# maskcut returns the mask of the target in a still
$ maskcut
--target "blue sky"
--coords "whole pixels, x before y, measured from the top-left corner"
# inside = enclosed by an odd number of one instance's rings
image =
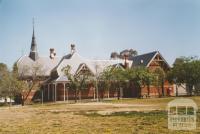
[[[111,51],[120,51],[127,48],[132,48],[137,50],[141,54],[156,50],[160,51],[169,63],[172,64],[176,57],[183,56],[200,56],[200,0],[0,0],[0,62],[5,62],[10,68],[14,62],[24,54],[29,54],[32,34],[32,18],[35,17],[35,33],[38,46],[39,55],[44,56],[49,56],[49,48],[55,48],[58,56],[62,56],[70,51],[70,44],[75,42],[77,51],[84,57],[88,58],[103,59],[109,59]]]

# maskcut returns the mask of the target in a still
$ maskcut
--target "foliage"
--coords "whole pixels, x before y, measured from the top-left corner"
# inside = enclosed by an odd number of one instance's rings
[[[161,95],[160,94],[160,87],[162,90],[162,96],[166,95],[164,93],[164,84],[166,75],[164,71],[161,67],[157,67],[153,72],[155,79],[153,83],[153,86],[154,84],[157,88],[157,90],[160,98]]]
[[[109,91],[111,87],[112,81],[113,76],[112,78],[112,72],[110,71],[111,69],[111,67],[106,68],[102,73],[100,73],[99,79],[100,77],[101,85],[100,89],[104,90],[105,89],[108,93],[108,95],[107,95],[109,99]]]
[[[0,94],[2,97],[6,98],[8,97],[13,99],[18,93],[20,88],[20,84],[16,77],[15,77],[14,73],[8,70],[6,66],[7,65],[2,65],[1,63],[2,66],[0,68],[1,68],[0,71],[2,75],[1,74],[0,86],[1,91]],[[2,67],[3,66],[5,67]]]
[[[110,57],[114,59],[119,58],[123,59],[126,54],[129,58],[139,55],[138,54],[137,50],[131,49],[126,49],[122,51],[118,54],[117,52],[112,52]]]
[[[75,94],[75,102],[77,102],[77,94],[82,90],[85,88],[86,88],[86,80],[88,80],[89,75],[90,75],[88,71],[82,71],[82,72],[78,74],[78,73],[73,74],[69,71],[71,71],[71,66],[67,65],[67,66],[62,69],[62,70],[67,77],[70,82],[69,84],[69,88],[73,90],[74,90]]]
[[[0,97],[5,97],[6,96],[5,91],[5,87],[4,80],[7,76],[8,78],[9,73],[8,69],[6,65],[7,64],[1,63],[0,64]]]
[[[192,95],[192,93],[197,93],[199,92],[199,88],[197,88],[200,82],[200,60],[197,59],[192,57],[188,57],[188,58],[183,57],[175,60],[177,61],[175,62],[173,67],[169,73],[168,74],[168,80],[171,82],[173,82],[179,85],[184,84],[186,84],[186,90],[188,94],[188,95]]]
[[[123,85],[126,85],[127,82],[129,82],[133,83],[135,88],[136,88],[138,94],[137,95],[139,99],[141,96],[141,90],[144,86],[148,86],[149,85],[153,82],[154,78],[154,75],[146,68],[141,67],[135,68],[125,69],[118,67],[112,67],[114,68],[109,68],[105,69],[103,73],[102,74],[102,81],[105,81],[108,85],[105,87],[110,88],[111,84],[111,82],[114,82],[115,88],[117,89],[118,93],[118,100],[120,96],[120,89],[123,88]]]
[[[137,92],[138,94],[137,95],[139,99],[141,96],[141,89],[145,86],[147,86],[151,84],[154,79],[154,75],[146,68],[140,67],[136,68],[132,68],[127,70],[127,78],[128,78],[130,82],[134,83],[135,88],[136,86]]]
[[[115,87],[117,91],[117,94],[119,100],[122,96],[120,91],[122,90],[124,82],[127,80],[126,73],[125,69],[124,69],[120,67],[117,67],[113,68],[110,70],[112,75],[112,79],[114,83]]]
[[[12,74],[12,78],[14,82],[13,82],[15,86],[15,95],[19,96],[18,100],[15,101],[20,101],[23,107],[25,101],[26,101],[29,95],[33,89],[37,89],[39,87],[40,81],[44,78],[40,77],[43,75],[44,71],[42,65],[38,64],[34,64],[31,69],[27,66],[24,66],[22,70],[20,70],[19,72],[18,67],[16,62],[13,66]],[[28,77],[27,74],[29,73],[30,73]]]

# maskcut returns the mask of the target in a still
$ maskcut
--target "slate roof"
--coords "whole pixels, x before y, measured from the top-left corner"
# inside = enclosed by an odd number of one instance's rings
[[[91,71],[92,73],[96,75],[96,74],[101,72],[107,67],[115,64],[122,63],[123,65],[124,61],[125,60],[92,60],[86,59],[82,57],[76,52],[68,59],[62,59],[62,61],[56,66],[52,72],[56,71],[59,77],[60,76],[64,75],[64,72],[62,72],[62,69],[68,65],[72,67],[71,68],[70,72],[71,74],[75,74],[80,65],[81,64],[83,63],[87,65],[87,66]],[[132,62],[132,61],[129,61],[131,66]]]
[[[150,62],[155,56],[156,55],[160,52],[157,51],[153,51],[155,52],[152,52],[140,55],[129,58],[130,61],[131,59],[132,63],[132,67],[137,66],[143,66],[147,67]]]
[[[68,81],[68,77],[63,75],[64,76],[60,76],[54,81],[59,82],[63,82]]]
[[[50,59],[49,57],[40,57],[35,61],[30,58],[31,57],[24,55],[26,56],[22,56],[17,62],[17,63],[19,74],[24,73],[23,77],[24,76],[32,76],[32,72],[33,74],[34,67],[39,66],[40,68],[40,74],[38,74],[36,75],[43,76],[49,76],[52,69],[59,63],[60,59],[59,57],[55,57],[54,59]]]
[[[136,67],[140,66],[149,67],[149,66],[151,62],[156,56],[157,55],[159,54],[162,59],[166,64],[169,69],[170,67],[170,66],[160,53],[159,51],[156,51],[152,52],[136,56],[130,58],[128,59],[132,61],[132,67]]]
[[[45,82],[57,82],[68,81],[68,79],[65,75],[62,69],[68,65],[71,66],[70,74],[75,74],[79,68],[81,64],[86,64],[87,68],[88,67],[92,74],[97,75],[103,71],[106,67],[113,66],[122,66],[123,68],[124,63],[123,59],[100,60],[92,59],[87,59],[82,57],[76,52],[72,53],[74,54],[69,54],[62,57],[63,58],[56,57],[52,59],[48,57],[39,57],[36,61],[32,60],[29,56],[24,56],[20,58],[17,62],[19,73],[23,72],[24,69],[25,71],[25,67],[28,67],[28,71],[23,75],[27,76],[31,76],[33,72],[32,71],[34,67],[34,66],[39,65],[41,66],[42,73],[36,75],[41,76],[52,76]],[[149,64],[152,60],[157,54],[161,54],[157,51],[153,51],[155,52],[152,52],[136,56],[129,58],[128,63],[129,67],[142,66],[148,67]],[[167,63],[161,55],[160,55],[166,63]]]

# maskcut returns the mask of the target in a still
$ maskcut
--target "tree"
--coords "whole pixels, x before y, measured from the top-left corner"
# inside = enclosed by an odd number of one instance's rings
[[[125,69],[123,69],[119,67],[114,67],[116,68],[111,69],[112,79],[114,83],[115,87],[117,91],[118,101],[122,96],[122,84],[127,80],[126,75]]]
[[[41,64],[37,63],[31,66],[33,67],[31,68],[27,66],[22,66],[24,67],[19,70],[16,62],[13,66],[12,75],[13,78],[15,82],[15,89],[17,93],[20,98],[20,103],[21,101],[22,106],[24,106],[24,104],[30,94],[33,89],[38,89],[36,88],[40,87],[41,82],[44,78],[44,71],[45,73],[43,66]]]
[[[102,83],[103,81],[103,83],[102,87],[104,91],[104,88],[107,92],[108,94],[107,95],[108,99],[110,95],[109,95],[112,79],[113,77],[112,76],[111,67],[107,67],[109,68],[104,69],[102,73],[100,75],[100,79]]]
[[[9,71],[6,64],[2,63],[0,63],[0,97],[6,98],[5,99],[5,104],[7,102],[6,99],[7,101],[6,97],[8,96],[8,92],[6,88],[7,88],[7,80],[9,77]]]
[[[86,80],[88,79],[89,75],[88,71],[84,70],[86,71],[82,71],[82,72],[77,74],[77,73],[73,75],[70,71],[71,69],[71,68],[68,64],[67,66],[62,69],[62,70],[66,76],[67,76],[69,81],[70,81],[69,86],[70,89],[74,90],[75,94],[75,104],[77,101],[77,94],[86,87]]]
[[[188,94],[189,95],[190,95],[191,97],[192,93],[197,93],[199,92],[197,86],[200,82],[200,60],[199,60],[195,57],[186,57],[188,58],[182,57],[175,61],[173,68],[171,70],[168,74],[168,79],[172,84],[172,82],[176,82],[177,85],[186,84],[186,90]]]
[[[95,84],[96,95],[97,97],[96,96],[97,99],[97,103],[99,100],[99,86],[100,76],[99,67],[98,63],[95,63],[95,76],[93,80],[94,80]]]
[[[1,64],[0,67],[0,72],[1,76],[0,83],[0,90],[1,88],[0,92],[1,91],[0,95],[4,97],[5,99],[6,100],[7,100],[6,98],[9,97],[10,98],[10,102],[12,100],[17,93],[17,89],[18,85],[17,84],[17,80],[16,80],[14,76],[13,78],[13,73],[8,70],[6,65],[5,64]],[[11,105],[11,102],[10,103]]]
[[[110,58],[114,59],[121,58],[119,59],[124,59],[125,55],[129,58],[133,57],[138,55],[138,54],[137,50],[131,49],[126,49],[122,51],[118,54],[117,52],[112,52]]]
[[[186,60],[188,58],[184,57],[179,57],[181,58],[176,58],[173,64],[173,66],[175,66],[183,64]]]
[[[132,57],[139,55],[137,54],[139,53],[135,50],[131,49],[129,51],[129,56]]]
[[[6,64],[2,63],[0,63],[0,97],[4,97],[5,96],[4,91],[4,82],[3,81],[6,76],[8,76],[8,69]]]
[[[159,98],[161,96],[160,93],[160,89],[161,87],[162,96],[164,96],[165,95],[164,90],[165,75],[165,74],[164,70],[160,67],[158,67],[153,71],[155,72],[153,72],[155,76],[155,80],[154,84],[157,88],[157,91],[159,95]]]
[[[110,57],[111,59],[115,59],[119,58],[119,54],[116,52],[112,52]]]
[[[127,58],[130,58],[138,55],[138,52],[136,50],[130,49],[126,49],[122,51],[121,51],[119,56],[123,59],[125,55],[129,57]]]
[[[171,68],[171,70],[167,72],[166,76],[166,80],[167,79],[169,83],[174,84],[175,84],[176,96],[180,95],[179,94],[178,89],[178,85],[176,75],[175,77],[174,69],[172,70]],[[180,83],[179,86],[181,85]]]
[[[137,95],[139,99],[141,96],[141,89],[146,86],[147,86],[148,90],[148,96],[150,92],[150,87],[149,87],[151,83],[152,83],[154,79],[154,75],[146,68],[141,67],[135,68],[124,69],[119,67],[114,67],[116,68],[109,68],[103,71],[102,74],[102,81],[106,81],[104,82],[108,84],[104,86],[106,87],[104,88],[109,88],[111,87],[111,83],[114,83],[114,85],[116,89],[118,96],[118,100],[121,96],[122,98],[121,93],[122,93],[121,89],[123,89],[123,85],[127,85],[127,82],[132,83],[133,83],[136,90],[137,90]]]
[[[110,94],[109,94],[111,86],[114,85],[112,86],[116,89],[117,93],[117,96],[119,100],[121,96],[122,98],[122,89],[123,83],[124,83],[126,79],[125,74],[125,69],[121,68],[122,67],[117,67],[109,66],[100,73],[98,73],[97,71],[95,80],[97,85],[95,86],[102,91],[102,95],[104,96],[104,91],[106,90],[108,94],[107,95],[109,99]],[[98,90],[97,91],[98,93]]]
[[[67,76],[69,81],[70,81],[69,88],[73,90],[74,90],[75,94],[75,104],[77,102],[77,98],[78,84],[79,84],[78,81],[75,76],[70,73],[71,68],[68,64],[68,66],[64,67],[62,70],[66,76]]]
[[[176,96],[178,96],[178,86],[182,86],[180,85],[185,83],[182,82],[184,81],[182,76],[184,75],[181,73],[183,70],[183,66],[182,66],[186,60],[186,58],[184,57],[179,57],[181,58],[176,58],[174,64],[173,63],[173,68],[171,68],[171,70],[167,72],[167,80],[172,84],[173,82],[176,86]]]
[[[7,65],[3,63],[0,63],[0,80],[2,80],[2,79],[6,74],[7,76],[8,70]]]
[[[154,78],[153,74],[146,68],[140,67],[136,67],[138,68],[133,68],[129,69],[126,71],[126,75],[129,81],[133,83],[135,88],[136,88],[137,92],[137,97],[140,98],[141,98],[142,94],[141,93],[143,87],[150,85],[152,81]]]

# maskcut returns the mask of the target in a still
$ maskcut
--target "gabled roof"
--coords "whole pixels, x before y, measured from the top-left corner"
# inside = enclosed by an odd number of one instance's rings
[[[60,60],[60,58],[58,57],[53,58],[55,59],[51,59],[48,57],[40,57],[35,61],[30,58],[31,57],[24,55],[26,56],[22,56],[17,62],[18,70],[19,74],[24,73],[24,76],[32,76],[34,66],[41,66],[40,71],[43,71],[38,75],[45,76],[49,76],[52,69],[57,65]],[[25,72],[23,72],[24,70]],[[26,71],[25,70],[26,68]]]
[[[118,68],[125,69],[125,68],[124,64],[120,63],[119,63],[112,65],[112,68]]]
[[[76,52],[72,54],[70,58],[62,58],[62,59],[56,67],[52,70],[52,74],[57,74],[57,77],[64,75],[64,72],[62,72],[62,69],[68,65],[72,67],[71,68],[70,72],[71,74],[75,74],[79,68],[81,66],[79,65],[84,63],[90,70],[94,75],[98,75],[98,73],[101,73],[106,67],[120,63],[123,64],[124,62],[124,60],[92,60],[86,59],[82,57]],[[127,61],[130,62],[129,65],[133,64],[132,63],[132,61]]]
[[[153,61],[155,57],[159,54],[159,55],[167,66],[169,69],[170,67],[170,66],[160,53],[159,51],[155,51],[153,52],[152,52],[136,56],[129,58],[129,60],[132,60],[132,67],[142,66],[147,67],[149,67],[150,63],[151,65],[152,59]]]
[[[83,69],[90,72],[93,76],[94,75],[94,71],[93,73],[92,71],[88,65],[84,63],[81,63],[76,71],[76,74],[79,74]]]
[[[155,52],[152,52],[140,55],[129,58],[129,60],[130,60],[134,61],[132,63],[132,67],[137,66],[143,66],[148,67],[148,66],[151,61],[155,56],[156,55],[160,52],[157,51],[153,51]]]

